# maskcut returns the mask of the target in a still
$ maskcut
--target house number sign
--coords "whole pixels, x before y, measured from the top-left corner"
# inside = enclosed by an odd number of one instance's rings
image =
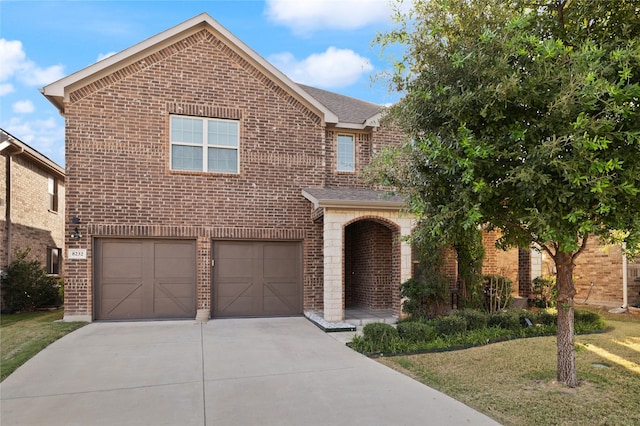
[[[68,249],[68,254],[67,259],[87,259],[87,249],[80,249],[76,248],[74,249]]]

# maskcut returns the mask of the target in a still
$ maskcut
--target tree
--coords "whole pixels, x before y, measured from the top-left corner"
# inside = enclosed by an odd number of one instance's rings
[[[557,272],[558,342],[557,379],[571,387],[578,385],[575,360],[573,303],[576,292],[573,281],[575,262],[590,238],[599,238],[602,242],[625,243],[630,255],[640,246],[640,4],[631,0],[415,0],[410,11],[397,13],[397,27],[376,40],[384,47],[398,43],[405,49],[394,65],[389,86],[405,95],[388,114],[410,138],[404,147],[383,153],[375,165],[383,183],[394,186],[409,197],[411,210],[418,216],[426,234],[444,237],[481,226],[502,231],[499,245],[527,247],[534,241],[554,260]]]

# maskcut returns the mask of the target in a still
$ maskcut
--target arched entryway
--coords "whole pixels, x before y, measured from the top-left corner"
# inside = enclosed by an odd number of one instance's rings
[[[356,308],[362,308],[374,310],[390,310],[397,311],[399,306],[400,253],[399,230],[397,226],[379,219],[366,218],[357,220],[345,226],[344,233],[344,297],[345,309]]]

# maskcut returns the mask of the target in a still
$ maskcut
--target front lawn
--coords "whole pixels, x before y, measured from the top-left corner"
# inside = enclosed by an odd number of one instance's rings
[[[455,351],[378,358],[379,362],[404,373],[484,413],[505,425],[640,425],[640,317],[627,314],[617,315],[600,312],[604,316],[607,326],[604,332],[576,336],[578,378],[581,382],[577,388],[571,389],[555,381],[556,369],[556,339],[552,336],[512,340]]]
[[[19,367],[51,343],[86,324],[82,322],[54,322],[63,318],[63,309],[51,312],[39,312],[1,315],[0,324],[0,382],[8,376]]]

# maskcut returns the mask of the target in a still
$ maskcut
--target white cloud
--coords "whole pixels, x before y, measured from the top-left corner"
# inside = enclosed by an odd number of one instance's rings
[[[1,124],[6,131],[59,164],[64,166],[64,123],[62,118],[52,117],[45,119],[26,121],[17,117],[12,117],[8,122]]]
[[[295,33],[306,34],[322,28],[348,30],[361,28],[371,24],[382,22],[389,20],[392,12],[389,0],[266,0],[266,15],[271,21],[290,27]]]
[[[3,64],[0,68],[0,83],[14,78],[29,86],[43,86],[64,77],[63,68],[61,65],[55,65],[45,68],[40,67],[32,61],[28,59],[23,49],[22,42],[18,40],[9,41],[0,37],[0,62]]]
[[[98,62],[111,56],[115,55],[118,52],[109,52],[104,54],[102,53],[99,54],[96,60],[96,62]]]
[[[348,49],[338,49],[330,46],[324,53],[313,54],[299,62],[291,53],[286,52],[270,56],[269,61],[293,80],[298,83],[327,88],[336,88],[348,86],[354,83],[364,74],[373,70],[373,66],[367,59]]]
[[[5,95],[11,93],[15,90],[12,84],[8,83],[2,83],[4,84],[0,84],[0,96],[4,96]]]
[[[13,104],[12,107],[12,111],[15,113],[26,114],[31,113],[35,111],[35,108],[33,102],[29,100],[21,100],[23,101],[18,101]]]

